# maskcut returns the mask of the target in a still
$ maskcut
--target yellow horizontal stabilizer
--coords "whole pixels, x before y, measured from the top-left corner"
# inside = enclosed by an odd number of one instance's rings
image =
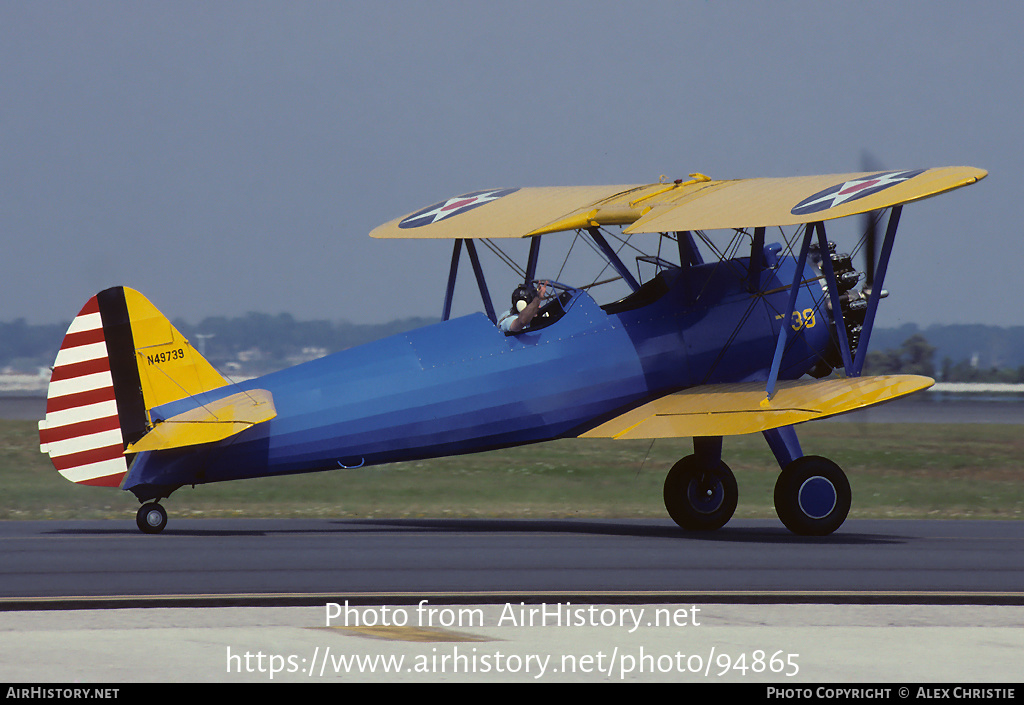
[[[185,447],[223,440],[239,433],[254,425],[273,419],[277,415],[271,393],[266,390],[254,390],[235,394],[175,416],[158,423],[144,436],[125,450],[125,454]]]
[[[930,387],[935,383],[931,378],[913,375],[884,375],[870,377],[812,380],[780,381],[772,398],[767,400],[764,382],[711,385],[698,386],[662,397],[623,414],[581,435],[586,438],[641,439],[737,435],[753,433],[827,417],[884,402]]]
[[[707,230],[792,225],[834,219],[877,210],[934,196],[978,181],[987,175],[987,171],[971,167],[943,167],[930,169],[715,181],[701,174],[690,174],[691,179],[665,183],[630,185],[516,188],[479,191],[450,198],[375,228],[370,234],[373,238],[446,239],[479,238],[519,238],[584,228],[614,225],[627,226],[625,233]]]

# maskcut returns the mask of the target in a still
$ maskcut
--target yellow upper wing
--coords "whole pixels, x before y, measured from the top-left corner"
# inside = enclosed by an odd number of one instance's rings
[[[580,208],[586,208],[622,193],[628,193],[643,186],[585,186],[581,187],[541,187],[514,189],[498,189],[457,196],[380,226],[369,233],[376,238],[449,238],[513,238],[529,236]],[[468,199],[503,192],[507,193],[470,209]]]
[[[724,229],[790,225],[834,219],[885,208],[934,196],[978,181],[987,175],[987,171],[971,167],[945,167],[929,169],[718,181],[693,173],[691,180],[665,184],[497,189],[460,195],[377,227],[370,235],[379,238],[513,238],[606,225],[626,225],[625,233]]]
[[[714,186],[693,194],[663,199],[629,227],[626,232],[662,232],[676,230],[710,230],[726,228],[785,226],[840,218],[916,201],[974,183],[988,175],[985,171],[969,167],[946,167],[931,169],[799,177],[754,179],[714,182]]]

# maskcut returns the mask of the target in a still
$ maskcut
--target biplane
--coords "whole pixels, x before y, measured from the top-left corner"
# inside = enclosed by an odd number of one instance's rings
[[[72,321],[53,368],[39,441],[61,475],[76,483],[122,488],[141,502],[136,521],[143,532],[158,533],[168,520],[161,502],[182,486],[257,477],[335,470],[476,452],[569,437],[622,439],[693,438],[693,451],[668,471],[663,494],[668,514],[682,529],[718,530],[730,520],[738,503],[738,483],[723,458],[723,436],[762,433],[780,468],[773,499],[782,524],[799,535],[828,535],[843,523],[851,506],[851,489],[843,469],[824,457],[803,454],[794,426],[891,400],[931,386],[933,379],[908,375],[861,375],[903,206],[982,180],[987,172],[968,166],[783,178],[716,180],[695,173],[687,180],[640,185],[516,188],[475,191],[439,202],[373,229],[372,237],[446,239],[454,244],[440,322],[249,380],[231,382],[210,365],[143,295],[126,287],[109,288],[93,297]],[[504,305],[495,307],[477,246],[507,239],[528,244],[525,263],[514,272],[524,307],[536,293],[540,257],[551,237],[582,239],[603,261],[624,294],[599,304],[596,284],[543,279],[546,292],[520,330],[501,330]],[[827,237],[825,223],[851,216],[868,217],[865,273]],[[470,261],[484,311],[451,317],[463,248]],[[634,234],[655,238],[657,250],[636,255],[636,273],[622,254]],[[874,223],[886,226],[877,254]]]

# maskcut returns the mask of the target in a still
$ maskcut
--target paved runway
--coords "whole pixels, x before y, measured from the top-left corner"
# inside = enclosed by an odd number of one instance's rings
[[[792,536],[777,520],[736,520],[717,532],[684,532],[668,520],[580,520],[396,519],[392,520],[178,519],[158,536],[141,534],[131,521],[64,521],[0,522],[0,607],[19,599],[52,598],[58,606],[76,598],[131,599],[148,596],[147,604],[166,603],[167,596],[220,596],[259,595],[278,604],[288,595],[396,594],[465,597],[492,595],[501,600],[519,595],[551,596],[620,595],[656,601],[661,594],[713,600],[718,593],[852,593],[892,592],[909,595],[976,594],[967,601],[1024,603],[1024,522],[969,521],[849,520],[831,537]]]
[[[662,521],[441,521],[180,520],[158,537],[142,535],[128,522],[0,522],[0,657],[6,679],[25,682],[509,681],[617,682],[622,681],[828,683],[1019,682],[1024,635],[1024,524],[1017,522],[850,521],[834,536],[816,539],[794,537],[771,521],[739,521],[712,535],[684,534]]]

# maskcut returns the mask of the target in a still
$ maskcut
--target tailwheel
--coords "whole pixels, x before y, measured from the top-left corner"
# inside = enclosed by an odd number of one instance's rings
[[[161,532],[165,527],[167,523],[167,514],[165,510],[159,503],[153,502],[142,505],[138,511],[137,516],[137,523],[138,527],[142,532],[150,534],[156,534]]]
[[[840,527],[847,517],[851,504],[851,489],[846,475],[838,465],[828,459],[817,456],[804,456],[792,461],[783,468],[775,485],[774,500],[777,513],[783,524],[795,534],[813,536],[821,536],[830,534]]]
[[[695,455],[690,455],[677,462],[668,473],[664,486],[664,499],[669,515],[681,527],[688,530],[713,530],[724,526],[732,516],[737,506],[738,490],[735,478],[729,467],[719,460],[710,470],[701,464]]]

